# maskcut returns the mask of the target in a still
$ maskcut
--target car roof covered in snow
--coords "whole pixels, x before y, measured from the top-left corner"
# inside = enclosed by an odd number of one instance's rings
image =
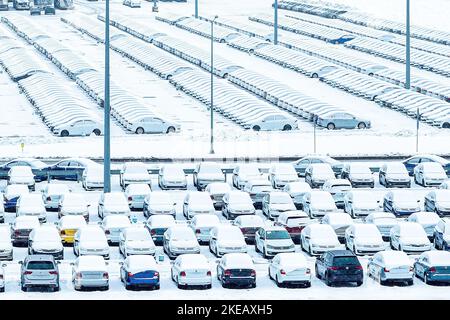
[[[448,251],[432,250],[434,251],[428,251],[423,253],[422,255],[428,257],[429,261],[430,264],[436,266],[450,266],[450,252]]]
[[[226,260],[226,267],[230,269],[253,269],[254,265],[251,256],[245,253],[229,253],[224,255],[222,259]]]

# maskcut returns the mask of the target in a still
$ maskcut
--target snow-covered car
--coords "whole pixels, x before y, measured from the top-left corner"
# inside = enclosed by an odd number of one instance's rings
[[[255,215],[255,209],[252,200],[250,196],[247,192],[239,191],[230,191],[225,194],[223,198],[222,215],[228,219],[228,220],[232,220],[239,216],[244,215]]]
[[[301,237],[301,245],[302,249],[306,251],[311,255],[319,255],[327,251],[332,250],[340,249],[341,245],[336,234],[331,226],[326,224],[312,223],[307,226],[302,230]]]
[[[213,201],[214,208],[218,210],[222,209],[223,203],[223,199],[224,195],[231,191],[231,187],[228,183],[224,182],[215,182],[208,184],[205,189],[205,191],[209,193],[211,198]]]
[[[317,125],[327,128],[328,130],[341,129],[355,129],[353,128],[363,129],[370,128],[372,123],[368,120],[360,118],[350,113],[337,110],[338,111],[331,111],[324,114],[319,114],[317,117]]]
[[[404,190],[393,190],[386,193],[383,199],[383,210],[386,212],[390,212],[397,216],[409,215],[412,213],[421,211],[420,203],[420,199],[417,199],[415,194],[411,192]]]
[[[73,264],[72,262],[72,282],[75,290],[82,290],[86,288],[97,288],[101,290],[109,290],[109,275],[107,265],[104,258],[100,256],[94,255],[85,255],[77,258]]]
[[[74,236],[77,230],[87,225],[86,221],[83,216],[75,215],[68,215],[60,218],[58,222],[54,222],[57,227],[63,244],[74,244]]]
[[[62,137],[73,136],[88,136],[92,134],[99,137],[102,133],[103,124],[97,121],[89,119],[75,119],[66,123],[53,127],[53,133]]]
[[[277,253],[286,252],[295,252],[295,245],[286,229],[282,227],[278,226],[263,226],[256,232],[255,237],[255,248],[256,252],[261,252],[264,258],[274,257]]]
[[[60,220],[64,216],[72,216],[76,215],[83,216],[86,221],[89,222],[89,210],[90,204],[86,200],[82,193],[67,193],[62,196],[58,205],[58,216]]]
[[[219,261],[217,265],[217,277],[221,284],[223,288],[234,286],[256,288],[256,271],[255,266],[252,259],[250,255],[246,253],[230,253],[224,255]]]
[[[343,167],[343,163],[328,156],[318,155],[309,155],[298,160],[293,163],[295,168],[298,173],[299,177],[304,177],[305,175],[306,168],[311,164],[321,163],[325,163],[329,164],[337,177],[339,177]]]
[[[185,254],[192,253],[196,254],[200,253],[200,247],[198,243],[197,239],[192,229],[187,226],[179,225],[171,226],[164,232],[163,241],[163,246],[164,252],[168,255],[170,259],[174,259],[181,254]]]
[[[0,202],[0,223],[4,223],[5,219],[5,212],[3,202]]]
[[[445,250],[449,251],[450,249],[450,218],[442,218],[435,227],[434,231],[433,240],[433,244],[436,249]]]
[[[218,216],[210,214],[200,214],[195,216],[189,221],[189,225],[195,233],[196,236],[199,243],[209,243],[211,236],[211,230],[216,226],[220,225],[220,221]]]
[[[143,209],[145,197],[151,193],[151,189],[150,189],[149,185],[143,184],[131,184],[126,187],[125,192],[125,196],[127,199],[129,207],[131,210],[136,209]]]
[[[346,163],[343,168],[341,175],[341,179],[348,179],[353,187],[367,187],[374,188],[375,183],[373,175],[371,170],[367,164],[363,163]]]
[[[102,189],[104,186],[104,170],[102,166],[87,166],[83,171],[81,178],[82,185],[85,190],[87,191],[95,189]]]
[[[345,235],[346,229],[354,224],[354,222],[351,217],[347,214],[340,212],[330,212],[332,213],[328,213],[321,219],[321,223],[330,225],[333,229],[338,237],[338,238],[342,243],[345,239]]]
[[[415,253],[420,253],[431,250],[432,246],[423,227],[419,223],[413,222],[400,222],[395,226],[391,228],[390,233],[390,245],[392,249],[406,252]]]
[[[436,213],[432,212],[415,212],[410,215],[407,219],[407,221],[420,223],[424,229],[429,239],[432,240],[433,238],[435,227],[441,219],[440,218]]]
[[[13,243],[14,246],[23,245],[28,244],[28,240],[30,232],[35,228],[40,226],[39,222],[38,217],[34,216],[20,216],[16,217],[11,227],[11,231]]]
[[[262,201],[262,213],[270,219],[273,220],[277,218],[282,212],[296,210],[295,206],[292,199],[288,193],[281,191],[273,191],[266,194]]]
[[[0,260],[5,260],[12,261],[13,259],[13,248],[11,234],[10,227],[7,225],[0,225]]]
[[[5,291],[5,273],[3,265],[0,265],[0,293]]]
[[[187,193],[184,199],[183,204],[183,214],[189,221],[192,217],[197,214],[215,214],[215,209],[211,198],[208,192],[204,192],[196,191],[192,191]]]
[[[126,228],[131,226],[131,223],[129,219],[126,215],[108,215],[100,222],[101,226],[105,233],[109,245],[110,244],[115,244],[119,243],[120,239],[120,233]]]
[[[145,217],[150,217],[154,215],[171,215],[175,219],[176,213],[175,205],[176,204],[169,193],[160,191],[153,191],[147,195],[144,199],[143,209],[143,213]]]
[[[204,189],[209,184],[215,182],[225,182],[225,176],[219,164],[212,162],[201,162],[195,167],[193,175],[193,183],[199,192]]]
[[[264,226],[264,221],[260,216],[254,215],[240,215],[242,216],[238,216],[233,222],[233,225],[237,226],[240,228],[243,235],[247,243],[254,243],[256,231],[263,226]]]
[[[414,169],[414,181],[415,183],[425,187],[430,186],[438,186],[448,179],[447,175],[442,165],[436,162],[425,162],[417,165]]]
[[[232,182],[233,186],[237,188],[242,190],[247,182],[251,180],[260,179],[262,178],[263,173],[259,170],[258,165],[254,164],[243,164],[237,166],[233,169],[233,173]]]
[[[150,116],[142,116],[137,118],[133,119],[133,123],[127,124],[127,129],[137,134],[152,133],[172,133],[180,131],[180,126],[179,124],[160,117]],[[124,0],[124,2],[128,2],[130,7],[140,7],[140,0]]]
[[[338,208],[343,208],[344,206],[344,198],[346,194],[350,191],[351,191],[352,187],[350,183],[347,179],[330,179],[325,182],[322,186],[322,190],[330,192],[330,193],[334,199],[335,203]]]
[[[41,254],[52,255],[56,259],[64,259],[64,249],[58,229],[52,225],[43,225],[33,229],[29,235],[28,242],[28,255]]]
[[[124,191],[128,185],[134,183],[134,184],[138,183],[145,184],[151,186],[152,181],[146,165],[144,163],[136,162],[125,162],[120,172],[120,185]]]
[[[304,212],[299,210],[295,210],[293,211],[287,211],[280,213],[280,214],[274,224],[276,226],[280,226],[286,229],[294,242],[295,243],[300,243],[301,232],[306,225],[310,224],[314,220],[311,220],[309,216]]]
[[[269,175],[268,177],[271,184],[274,189],[281,189],[288,183],[300,181],[298,175],[294,167],[291,163],[277,163],[272,165],[269,171]]]
[[[119,235],[119,252],[125,257],[132,255],[155,255],[156,249],[154,242],[147,228],[136,226],[130,226],[122,229]]]
[[[431,191],[425,195],[424,200],[424,207],[425,211],[430,212],[435,212],[441,216],[445,216],[450,215],[450,189],[437,189]]]
[[[245,253],[247,252],[247,246],[243,235],[239,227],[231,225],[218,225],[213,227],[211,231],[211,235],[209,243],[209,250],[213,253],[218,257],[220,257],[228,253],[242,252]]]
[[[402,187],[411,188],[411,179],[405,166],[402,162],[389,162],[382,165],[379,172],[379,183],[387,188],[392,187]]]
[[[368,215],[365,219],[365,223],[369,224],[373,224],[377,227],[380,232],[382,236],[383,240],[389,240],[390,238],[390,231],[393,226],[397,225],[399,221],[396,218],[394,214],[387,212],[373,212]]]
[[[66,193],[70,193],[71,189],[66,184],[54,183],[48,183],[42,190],[42,197],[44,201],[46,209],[49,210],[58,210],[59,206],[59,202],[60,200]]]
[[[44,203],[41,194],[37,193],[29,193],[21,195],[17,202],[16,216],[22,216],[26,215],[31,216],[37,216],[40,222],[43,223],[47,221],[47,215]]]
[[[160,168],[158,176],[158,184],[160,188],[164,190],[171,189],[182,189],[187,190],[187,182],[186,175],[183,169],[180,165],[174,164],[168,164],[170,165],[165,165]]]
[[[305,182],[309,184],[311,188],[320,188],[328,180],[335,178],[335,174],[330,164],[326,163],[312,163],[306,168],[305,173]]]
[[[359,223],[355,223],[346,229],[345,234],[345,244],[347,248],[357,255],[372,254],[385,250],[385,245],[383,241],[382,236],[380,232],[377,227],[373,224]]]
[[[446,190],[450,189],[450,179],[448,179],[446,180],[440,184],[438,188],[440,189],[444,189]]]
[[[348,213],[352,218],[362,217],[367,216],[370,214],[381,210],[380,205],[380,200],[375,194],[370,191],[356,190],[352,190],[345,194],[344,199],[344,212]]]
[[[335,202],[332,196],[329,192],[321,190],[313,190],[305,194],[303,200],[303,206],[304,210],[303,211],[307,213],[311,218],[317,218],[325,216],[328,213],[337,211],[337,206],[336,208]]]
[[[185,288],[195,286],[200,286],[206,289],[210,289],[212,285],[212,275],[208,261],[206,257],[202,254],[183,254],[178,256],[173,263],[171,270],[171,277],[173,281],[177,284],[178,288]]]
[[[367,271],[368,276],[379,282],[381,286],[390,283],[406,282],[409,286],[413,284],[414,273],[412,264],[406,253],[401,251],[384,251],[376,253],[369,261]]]
[[[305,287],[311,287],[311,272],[304,254],[292,252],[290,253],[279,253],[270,261],[268,269],[269,277],[270,279],[274,280],[278,287],[298,285]]]
[[[303,206],[302,201],[303,197],[306,193],[311,191],[311,188],[309,184],[305,182],[299,181],[297,182],[288,183],[284,186],[283,191],[288,193],[291,197],[297,209],[302,210],[303,210]]]
[[[243,191],[248,192],[253,202],[254,207],[257,208],[261,208],[262,206],[262,200],[265,195],[266,194],[274,190],[271,185],[269,181],[265,179],[260,179],[256,180],[251,180],[244,185]]]
[[[34,175],[30,166],[12,166],[8,173],[8,185],[12,185],[16,184],[21,185],[25,185],[30,189],[28,190],[34,191],[35,189],[35,182]]]
[[[110,250],[106,236],[103,230],[100,226],[96,225],[88,225],[81,228],[79,228],[75,234],[74,239],[73,251],[76,256],[89,255],[98,255],[103,257],[108,260],[110,256]]]
[[[3,199],[3,208],[5,212],[16,212],[17,208],[17,203],[21,195],[29,194],[30,192],[27,186],[25,185],[7,185],[5,189],[4,188]]]
[[[155,244],[160,245],[163,243],[164,234],[167,229],[172,226],[175,226],[176,224],[175,218],[171,215],[154,215],[149,217],[146,223],[146,226],[150,233],[153,240]]]
[[[121,262],[120,274],[120,278],[126,289],[129,290],[133,288],[147,288],[159,290],[160,286],[160,275],[159,268],[153,256],[139,254],[126,257],[122,264]]]
[[[108,193],[102,193],[99,200],[98,205],[98,216],[103,219],[109,215],[124,215],[128,217],[130,214],[130,209],[128,205],[128,201],[123,192],[112,192]]]
[[[450,252],[446,251],[435,251],[423,252],[414,264],[414,272],[417,278],[421,278],[425,284],[440,283],[450,284]]]

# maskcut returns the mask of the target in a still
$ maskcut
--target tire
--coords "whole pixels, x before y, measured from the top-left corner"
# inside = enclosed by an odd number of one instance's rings
[[[357,281],[357,285],[358,287],[362,285],[363,283],[363,281]]]
[[[101,133],[100,129],[94,129],[92,133],[97,136],[100,136],[101,134]]]
[[[414,285],[413,284],[413,279],[407,281],[408,286]]]
[[[333,284],[329,278],[328,274],[326,273],[324,277],[325,279],[326,285],[330,287],[334,286],[333,285]]]
[[[381,276],[379,279],[379,284],[383,286],[385,286],[387,283],[387,281],[381,279]]]
[[[255,241],[255,251],[258,253],[260,253],[260,251]]]
[[[311,76],[311,78],[318,78],[318,74],[317,73],[313,73]]]
[[[145,132],[145,131],[142,127],[138,127],[135,132],[137,134],[144,134]]]
[[[175,127],[171,126],[167,129],[166,133],[172,133],[176,132],[176,131]]]
[[[423,279],[424,283],[428,285],[430,284],[428,278],[427,274],[425,272]]]
[[[334,130],[336,128],[334,123],[330,123],[328,124],[327,125],[327,129],[330,130]]]
[[[60,135],[61,137],[65,137],[69,136],[69,132],[66,130],[62,130],[64,131],[61,131]]]
[[[357,127],[359,128],[357,129],[365,129],[366,128],[366,124],[364,122],[360,122]]]
[[[125,283],[125,289],[127,290],[131,290],[132,288],[132,286],[128,284]]]
[[[260,126],[257,125],[253,126],[252,130],[253,129],[255,131],[260,131],[261,127],[260,129]]]
[[[263,253],[262,251],[263,257],[263,258],[268,259],[268,257],[266,253],[266,249],[264,247],[263,249]]]
[[[283,127],[283,131],[288,131],[292,130],[292,126],[288,124]]]
[[[277,275],[275,281],[277,285],[277,287],[281,287],[279,288],[283,287],[283,284],[279,282],[278,276]]]
[[[322,279],[321,275],[319,274],[317,266],[315,266],[315,272],[316,276],[318,279]]]
[[[446,122],[442,125],[442,128],[446,128],[446,129],[450,128],[450,123]]]

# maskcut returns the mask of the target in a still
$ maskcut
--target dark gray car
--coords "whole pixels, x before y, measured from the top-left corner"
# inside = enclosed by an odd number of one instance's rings
[[[21,265],[21,287],[22,291],[28,291],[28,288],[44,288],[49,289],[54,292],[60,290],[59,279],[59,273],[58,266],[53,256],[49,255],[28,255],[23,262],[19,261]]]

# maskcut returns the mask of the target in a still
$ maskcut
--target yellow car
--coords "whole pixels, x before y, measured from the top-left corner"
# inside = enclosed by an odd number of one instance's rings
[[[55,224],[57,224],[63,244],[73,244],[75,234],[79,228],[87,225],[86,221],[83,216],[79,215],[68,215],[63,217]]]

